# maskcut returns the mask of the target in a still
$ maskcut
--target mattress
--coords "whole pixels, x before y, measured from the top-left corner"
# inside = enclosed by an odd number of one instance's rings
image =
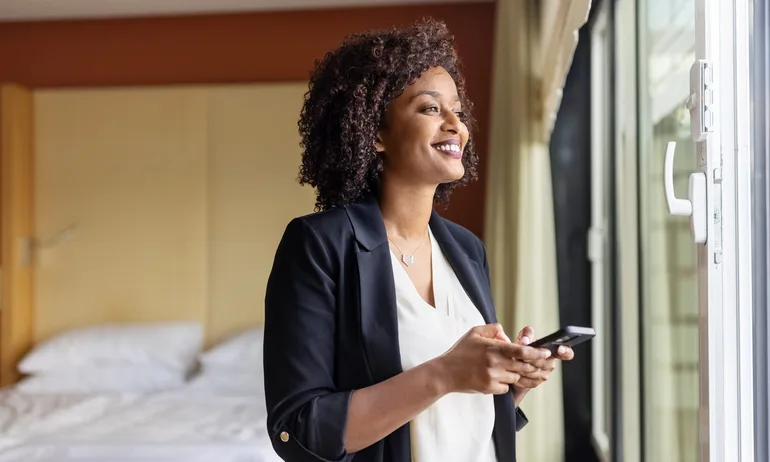
[[[35,416],[59,416],[39,429],[33,422],[37,417],[25,417],[26,423],[14,423],[16,438],[7,442],[4,449],[0,450],[0,462],[20,461],[37,462],[98,461],[103,462],[138,461],[191,462],[206,461],[229,462],[280,462],[267,437],[264,400],[256,396],[221,396],[181,390],[141,396],[96,396],[66,399],[58,398],[58,406],[50,405],[51,412],[38,411]],[[80,409],[91,410],[82,415]],[[36,403],[36,407],[43,408],[44,404]]]

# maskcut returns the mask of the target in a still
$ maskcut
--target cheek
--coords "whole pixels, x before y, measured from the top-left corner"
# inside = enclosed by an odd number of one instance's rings
[[[461,140],[462,145],[464,150],[466,149],[468,144],[470,140],[469,131],[464,125],[463,128],[459,133]]]
[[[411,138],[418,142],[425,143],[434,140],[437,134],[441,132],[441,123],[436,117],[435,119],[417,120],[410,125],[411,134]]]

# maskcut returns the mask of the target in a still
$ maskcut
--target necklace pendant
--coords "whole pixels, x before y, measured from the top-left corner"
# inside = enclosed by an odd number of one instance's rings
[[[404,254],[402,254],[402,259],[403,263],[408,267],[411,266],[414,262],[414,256],[408,256]]]

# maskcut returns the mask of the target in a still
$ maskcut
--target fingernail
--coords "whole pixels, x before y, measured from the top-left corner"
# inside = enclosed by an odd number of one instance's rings
[[[566,348],[562,346],[560,346],[558,350],[558,354],[561,355],[567,354],[566,353]]]
[[[530,341],[529,337],[527,336],[523,336],[521,340],[523,345],[529,345]]]
[[[549,350],[544,350],[544,358],[547,358],[551,356],[551,351]]]

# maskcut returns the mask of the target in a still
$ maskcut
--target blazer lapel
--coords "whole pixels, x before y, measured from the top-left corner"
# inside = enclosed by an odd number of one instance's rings
[[[449,231],[443,219],[434,211],[431,218],[430,226],[446,257],[470,299],[481,313],[486,323],[496,323],[497,319],[492,300],[480,264],[467,255],[464,250]],[[493,436],[498,460],[516,461],[516,450],[514,404],[511,393],[494,396],[495,414],[495,423]]]
[[[371,196],[361,202],[345,207],[358,244],[357,260],[359,283],[359,304],[362,340],[369,368],[369,373],[373,383],[378,383],[403,372],[400,354],[395,286],[387,236],[379,205],[375,197]],[[436,239],[465,290],[487,323],[497,322],[492,301],[479,264],[468,256],[449,231],[441,217],[434,211],[431,216],[430,225]],[[499,460],[515,460],[515,436],[512,432],[513,425],[506,418],[496,417],[495,442]],[[409,460],[411,456],[410,426],[408,423],[392,433],[386,448],[386,460]],[[497,416],[511,415],[509,408],[514,404],[509,395],[495,397]]]
[[[359,307],[363,342],[372,380],[376,383],[387,379],[403,371],[400,355],[397,312],[393,271],[385,227],[376,197],[372,195],[360,202],[345,207],[359,246],[357,256],[359,284]],[[432,232],[469,297],[480,312],[486,323],[496,323],[497,319],[492,301],[478,262],[469,257],[450,232],[441,217],[434,210],[429,221]]]
[[[399,346],[397,311],[394,280],[389,247],[387,243],[387,236],[378,202],[374,196],[370,196],[364,201],[347,206],[346,210],[359,245],[357,256],[359,284],[359,303],[362,337],[371,377],[375,384],[403,372]]]
[[[469,257],[454,238],[437,212],[433,211],[430,221],[431,229],[442,250],[470,299],[481,313],[487,324],[496,323],[497,320],[490,294],[481,272],[482,270],[478,262]]]
[[[372,383],[378,383],[403,372],[400,353],[395,285],[387,236],[378,202],[373,195],[362,202],[347,206],[346,210],[354,231],[358,245],[357,257],[359,284],[359,310],[361,326],[362,341]],[[384,460],[407,461],[411,459],[410,423],[407,423],[392,433],[385,447]]]

